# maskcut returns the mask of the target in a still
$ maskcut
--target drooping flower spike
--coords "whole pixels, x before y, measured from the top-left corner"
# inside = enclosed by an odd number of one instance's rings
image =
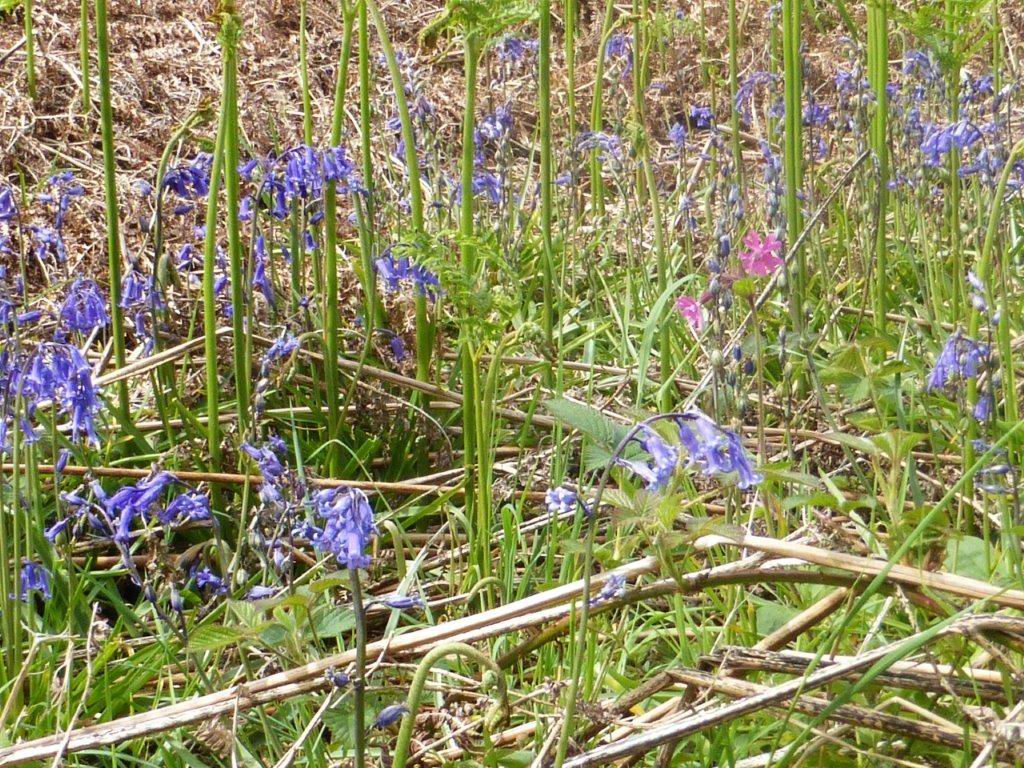
[[[60,310],[61,323],[69,330],[85,334],[89,333],[96,328],[105,326],[110,322],[106,309],[106,302],[97,284],[91,279],[78,278],[74,281]]]
[[[927,380],[926,391],[941,390],[952,384],[976,377],[984,364],[988,361],[989,347],[964,335],[958,328],[948,338]]]

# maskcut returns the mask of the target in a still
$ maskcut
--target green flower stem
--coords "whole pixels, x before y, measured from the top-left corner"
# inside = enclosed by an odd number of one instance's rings
[[[545,342],[550,352],[554,351],[553,329],[554,325],[554,254],[552,236],[553,214],[553,159],[551,143],[551,0],[540,0],[538,97],[539,101],[539,127],[541,146],[540,170],[542,255],[542,268],[543,294],[542,325]],[[552,383],[552,370],[548,365],[544,372],[545,385],[550,387]],[[469,187],[464,181],[464,198]]]
[[[590,131],[601,132],[603,125],[603,85],[605,61],[605,47],[613,31],[614,17],[614,0],[606,0],[605,10],[598,50],[594,86],[594,95],[591,108]],[[597,217],[603,216],[604,210],[604,193],[601,163],[598,150],[594,149],[590,153],[589,163],[590,167],[590,186],[592,214]]]
[[[82,105],[84,114],[88,114],[91,107],[90,69],[89,50],[89,5],[88,0],[80,0],[80,17],[79,50],[80,66],[82,82]]]
[[[875,276],[874,309],[876,325],[880,329],[884,329],[886,322],[888,281],[886,229],[889,165],[887,133],[888,96],[886,90],[888,82],[889,47],[886,0],[868,3],[867,10],[868,42],[868,70],[869,80],[875,99],[875,108],[871,124],[870,141],[877,162],[878,176],[876,189],[877,203],[875,238]]]
[[[225,2],[221,34],[225,89],[223,94],[224,126],[223,154],[225,186],[225,210],[231,283],[232,327],[235,385],[239,434],[244,439],[248,432],[249,414],[249,360],[244,322],[246,314],[245,295],[245,284],[238,217],[239,197],[239,133],[237,99],[237,42],[241,31],[239,16],[234,12],[233,3]]]
[[[126,365],[125,338],[121,305],[121,268],[119,222],[110,84],[109,47],[106,0],[95,0],[95,14],[99,83],[100,87],[101,132],[103,151],[107,238],[111,329],[115,364],[119,369]],[[127,381],[123,379],[117,384],[118,404],[124,420],[130,419]]]
[[[784,102],[785,106],[784,137],[785,204],[787,228],[787,248],[797,244],[802,228],[802,216],[798,194],[802,186],[802,73],[800,56],[801,22],[801,0],[782,0],[784,77]],[[795,265],[793,278],[789,283],[791,321],[797,334],[803,327],[803,293],[806,288],[806,258],[803,247],[799,247],[794,257]]]
[[[325,352],[324,366],[328,415],[328,467],[332,477],[339,470],[340,452],[337,442],[342,421],[339,406],[339,384],[338,362],[340,318],[338,296],[338,259],[336,182],[328,181],[325,186],[324,200],[325,262],[326,279],[325,286],[324,348]],[[331,147],[340,146],[345,97],[348,75],[348,61],[351,53],[354,19],[352,11],[347,6],[343,11],[344,34],[334,97],[331,136]]]
[[[300,86],[303,109],[303,131],[304,141],[307,146],[313,144],[313,124],[311,98],[309,86],[308,67],[307,14],[307,0],[299,0],[300,21],[299,26],[299,68]]]
[[[433,666],[448,656],[461,656],[476,662],[486,669],[494,677],[498,694],[498,698],[494,706],[485,717],[485,727],[489,729],[495,726],[509,711],[507,684],[503,670],[490,656],[465,643],[453,642],[438,646],[425,655],[418,666],[407,696],[406,705],[409,712],[404,715],[395,747],[394,759],[392,765],[396,768],[405,768],[408,761],[411,741],[416,715],[421,704],[427,680]]]
[[[34,29],[33,20],[33,0],[22,0],[26,58],[26,71],[28,95],[30,99],[35,100],[37,88],[35,58]],[[97,16],[97,24],[99,20]]]
[[[365,301],[365,312],[364,323],[367,351],[378,320],[375,282],[373,268],[374,234],[373,230],[375,189],[371,139],[372,110],[370,100],[371,93],[370,50],[368,23],[368,10],[369,0],[358,0],[359,83],[359,112],[363,185],[367,188],[365,198],[355,206],[359,230],[361,275]]]
[[[355,768],[365,768],[365,715],[366,629],[365,615],[360,578],[358,569],[348,568],[356,637],[355,677],[353,683],[353,696],[354,706],[353,731],[355,750]]]
[[[420,168],[415,134],[399,65],[388,35],[387,27],[375,2],[368,0],[368,6],[374,22],[392,81],[394,97],[398,111],[404,146],[404,160],[409,181],[410,203],[410,215],[414,239],[419,245],[425,237],[425,227]],[[430,375],[430,365],[434,331],[429,315],[426,296],[418,291],[415,300],[416,322],[416,361],[417,379],[428,382]]]
[[[207,436],[211,472],[221,471],[221,427],[220,423],[217,336],[217,307],[215,285],[216,280],[215,271],[217,236],[218,196],[223,168],[223,150],[226,125],[226,112],[222,103],[212,161],[210,189],[207,198],[203,255],[203,275],[202,279],[204,342],[206,385]],[[219,487],[215,485],[211,487],[211,507],[218,509]],[[223,91],[227,88],[227,70],[222,73]]]

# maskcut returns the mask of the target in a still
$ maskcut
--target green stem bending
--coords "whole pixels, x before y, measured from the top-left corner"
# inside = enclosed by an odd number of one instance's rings
[[[418,666],[408,693],[406,704],[408,711],[403,718],[396,744],[393,764],[394,768],[405,768],[408,761],[411,741],[416,715],[420,707],[428,677],[433,666],[448,656],[461,656],[476,662],[488,670],[494,677],[499,699],[485,717],[485,728],[490,729],[506,718],[509,710],[507,685],[503,670],[490,656],[465,643],[455,642],[440,645],[429,652],[422,660]]]

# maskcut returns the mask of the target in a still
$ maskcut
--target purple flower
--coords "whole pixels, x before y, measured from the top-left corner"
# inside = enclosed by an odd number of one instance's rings
[[[672,476],[678,463],[679,449],[665,442],[660,435],[647,425],[643,425],[631,440],[650,456],[650,460],[646,461],[616,457],[615,463],[631,470],[645,481],[648,490],[660,490],[665,487]]]
[[[331,667],[326,670],[325,675],[326,680],[333,686],[336,688],[341,688],[345,687],[350,683],[350,679],[348,675]]]
[[[668,132],[668,138],[676,148],[680,150],[684,148],[688,134],[688,129],[685,123],[676,121],[670,128]]]
[[[506,104],[497,108],[494,112],[483,117],[474,132],[474,139],[478,145],[487,142],[499,143],[508,137],[514,124],[510,105]]]
[[[590,601],[590,605],[592,606],[621,597],[625,593],[626,580],[623,575],[612,573],[604,583],[598,593]]]
[[[689,117],[689,121],[691,126],[696,129],[710,129],[714,123],[714,115],[711,109],[707,107],[694,106],[690,108]]]
[[[628,77],[633,68],[633,36],[621,33],[616,33],[609,38],[605,46],[605,55],[614,60],[623,60],[625,63],[622,73],[623,78]]]
[[[988,360],[989,347],[966,336],[958,328],[947,340],[927,380],[926,391],[933,391],[946,388],[949,384],[975,377],[984,363]]]
[[[502,63],[511,64],[516,64],[525,59],[528,54],[532,55],[538,50],[539,44],[537,40],[529,40],[510,36],[506,36],[496,44],[495,49],[499,59]]]
[[[92,379],[92,370],[77,348],[72,345],[51,343],[41,345],[22,373],[17,376],[21,394],[32,404],[41,400],[53,400],[63,413],[72,419],[72,441],[77,442],[84,434],[92,443],[99,444],[99,439],[94,428],[94,419],[101,407]]]
[[[580,133],[577,139],[577,151],[586,152],[594,150],[598,150],[598,159],[603,163],[620,160],[622,155],[621,150],[621,141],[617,135],[601,132],[585,131]]]
[[[250,601],[266,599],[273,597],[277,591],[275,587],[258,585],[251,588],[245,596],[245,599]]]
[[[168,188],[179,197],[188,200],[193,200],[205,197],[210,190],[210,178],[212,167],[212,155],[205,153],[198,153],[194,159],[186,165],[182,165],[165,173],[162,182],[163,188]]]
[[[738,435],[732,431],[721,427],[699,409],[692,408],[676,419],[681,442],[688,452],[688,465],[696,467],[706,476],[736,476],[739,489],[747,489],[763,481],[763,476],[756,471]]]
[[[274,362],[290,356],[293,352],[299,348],[300,344],[299,340],[289,331],[285,331],[277,338],[264,355],[261,362],[260,373],[261,378],[266,376],[269,372],[271,366]]]
[[[412,608],[419,608],[424,606],[424,602],[421,596],[415,595],[400,595],[396,594],[380,598],[380,602],[389,607],[394,609],[405,610]]]
[[[134,264],[128,271],[122,280],[121,289],[121,297],[118,305],[125,310],[134,306],[145,304],[147,295],[147,281]]]
[[[77,278],[72,285],[60,311],[60,317],[64,328],[86,334],[98,327],[106,326],[110,321],[106,311],[106,303],[96,283],[90,279]]]
[[[51,227],[39,226],[30,226],[29,230],[32,236],[33,244],[33,252],[38,261],[44,263],[52,258],[56,262],[62,264],[67,261],[67,251],[62,237],[59,231]]]
[[[384,729],[396,724],[409,712],[408,707],[404,704],[395,704],[384,708],[378,715],[371,726],[374,729]]]
[[[258,235],[254,244],[254,264],[252,280],[253,288],[258,289],[272,308],[275,304],[274,291],[267,268],[269,260],[264,235]]]
[[[991,414],[993,406],[993,399],[992,395],[988,393],[983,393],[978,399],[973,410],[973,415],[974,419],[980,422],[985,422]]]
[[[40,593],[44,600],[48,600],[52,597],[51,588],[51,574],[43,565],[29,560],[24,560],[20,576],[20,598],[23,602],[27,602],[31,592],[35,591]]]
[[[222,578],[211,571],[207,566],[200,570],[196,571],[194,575],[196,588],[200,590],[207,589],[211,590],[214,594],[225,594],[227,591],[227,587]]]
[[[333,554],[340,565],[350,569],[368,568],[372,561],[366,550],[378,532],[373,517],[373,511],[365,494],[361,490],[349,488],[330,488],[321,490],[313,495],[312,502],[316,514],[325,521],[323,529],[313,540],[313,544],[317,549]]]
[[[420,295],[424,295],[433,300],[439,291],[440,283],[436,275],[420,265],[414,265],[405,255],[396,259],[389,248],[385,251],[383,256],[374,261],[375,272],[384,280],[384,290],[393,291],[398,290],[401,282],[411,281]]]
[[[575,509],[578,499],[576,492],[571,489],[563,487],[550,488],[546,493],[545,500],[548,512],[553,515],[565,514]]]
[[[68,171],[51,176],[47,182],[48,191],[37,195],[37,201],[44,204],[55,204],[57,208],[54,224],[54,228],[58,231],[62,230],[63,224],[72,199],[84,196],[85,192],[84,188],[76,181],[72,172]]]
[[[207,520],[211,519],[210,502],[208,496],[197,491],[191,490],[178,495],[164,508],[157,511],[157,518],[165,525],[181,524],[185,522]]]
[[[18,210],[12,190],[8,187],[0,187],[0,222],[9,222],[18,217]]]

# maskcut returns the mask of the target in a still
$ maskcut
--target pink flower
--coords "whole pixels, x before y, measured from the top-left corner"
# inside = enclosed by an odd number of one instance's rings
[[[750,230],[743,239],[743,243],[749,250],[739,252],[739,258],[747,274],[760,277],[769,275],[785,263],[779,255],[782,250],[782,244],[774,234],[770,233],[764,238],[756,231]]]
[[[683,295],[678,298],[676,304],[676,308],[687,321],[692,328],[698,331],[702,330],[704,326],[704,319],[700,303],[688,296]]]

